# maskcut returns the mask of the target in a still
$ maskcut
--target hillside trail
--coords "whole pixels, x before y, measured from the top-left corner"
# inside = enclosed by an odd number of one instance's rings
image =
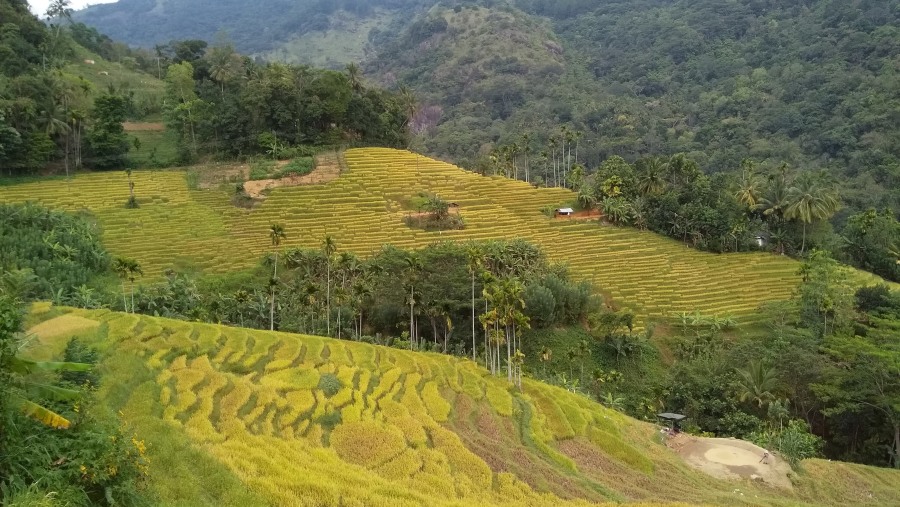
[[[341,174],[341,167],[337,153],[329,152],[315,156],[315,168],[308,174],[301,176],[290,176],[278,179],[271,179],[251,180],[244,182],[243,187],[246,194],[253,199],[265,199],[267,191],[277,187],[291,187],[295,186],[323,184],[335,179]],[[279,167],[286,165],[287,161],[278,163]]]
[[[683,433],[668,439],[667,445],[679,454],[689,465],[714,477],[733,480],[750,480],[759,481],[775,487],[789,490],[793,489],[789,476],[792,470],[789,464],[779,456],[772,455],[768,456],[768,464],[762,463],[761,459],[766,450],[747,441],[729,438],[705,438],[692,436]]]

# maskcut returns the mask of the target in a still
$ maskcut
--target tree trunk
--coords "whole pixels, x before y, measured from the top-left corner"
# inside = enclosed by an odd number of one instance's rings
[[[126,291],[125,284],[123,278],[122,285],[122,290],[124,309],[125,313],[128,313],[128,305]]]
[[[327,335],[330,337],[330,289],[330,259],[326,259],[327,283],[326,303],[327,303],[326,315],[327,321]]]
[[[476,361],[476,356],[475,317],[475,274],[473,269],[471,278],[472,300],[472,357],[473,361]]]
[[[896,469],[900,469],[900,422],[894,422],[894,440],[893,463],[893,467]]]
[[[270,309],[270,331],[274,331],[274,318],[275,296],[275,284],[273,283],[271,288]],[[275,259],[273,277],[273,282],[277,277],[277,271],[278,253],[276,250],[275,255]]]
[[[430,319],[432,327],[433,333],[433,340],[435,345],[437,345],[438,341],[438,334],[439,336],[437,322],[434,316],[431,316]]]
[[[805,251],[805,246],[806,228],[807,224],[806,221],[803,221],[802,243],[801,252],[802,256]]]
[[[133,314],[135,313],[134,294],[134,282],[132,279],[131,284],[131,313]]]
[[[507,362],[508,378],[508,382],[512,382],[512,371],[511,352],[511,348],[509,328],[507,325],[505,332],[507,345]]]
[[[413,288],[411,285],[410,294],[410,330],[409,334],[410,344],[410,348],[412,349],[415,341],[414,318],[414,295]]]

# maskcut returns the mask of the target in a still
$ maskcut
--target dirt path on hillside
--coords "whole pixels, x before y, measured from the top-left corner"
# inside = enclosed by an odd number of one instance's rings
[[[126,132],[143,131],[164,131],[165,127],[163,123],[159,122],[123,122],[123,127]]]
[[[246,194],[253,199],[264,199],[266,191],[279,187],[286,187],[321,184],[334,180],[340,175],[341,169],[337,153],[331,152],[318,155],[315,160],[315,169],[309,174],[302,176],[291,176],[279,179],[267,179],[246,181],[243,186]],[[280,162],[279,167],[287,163]]]
[[[690,465],[714,477],[725,479],[746,479],[763,482],[772,486],[792,490],[792,484],[788,476],[792,470],[788,463],[779,456],[769,456],[768,465],[760,462],[765,450],[749,442],[736,439],[712,438],[704,438],[681,434],[668,439],[667,445],[674,450]]]

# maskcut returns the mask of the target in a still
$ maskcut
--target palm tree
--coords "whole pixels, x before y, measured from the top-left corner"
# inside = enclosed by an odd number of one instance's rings
[[[337,246],[332,236],[326,235],[322,243],[322,250],[325,257],[327,278],[326,301],[327,334],[330,338],[331,298],[331,270],[332,258],[337,250]]]
[[[273,276],[270,282],[270,330],[274,332],[274,314],[276,295],[277,276],[278,254],[278,249],[283,238],[284,240],[287,236],[283,225],[275,223],[271,225],[269,229],[269,235],[274,252]]]
[[[556,152],[558,144],[558,140],[556,136],[551,136],[548,142],[550,148],[553,161],[552,165],[553,169],[554,186],[558,186],[558,180],[557,159]]]
[[[775,392],[778,386],[778,382],[777,373],[774,368],[760,361],[752,360],[746,369],[737,369],[738,381],[737,385],[739,400],[742,402],[753,402],[761,409],[776,399]]]
[[[410,294],[408,302],[410,306],[410,345],[412,349],[417,344],[417,337],[415,315],[415,287],[419,274],[423,268],[422,261],[416,253],[411,253],[405,257],[406,271],[410,290]]]
[[[666,184],[665,174],[666,174],[665,160],[658,157],[653,157],[643,161],[638,164],[638,172],[637,187],[639,192],[643,195],[656,195],[664,191]]]
[[[575,156],[574,161],[577,165],[578,161],[578,151],[579,141],[583,138],[584,134],[582,131],[575,131],[573,136],[575,143]]]
[[[347,274],[354,276],[359,268],[357,257],[351,252],[342,252],[338,259],[338,268],[341,273],[341,283],[338,289],[341,293],[341,301],[344,302],[347,300]],[[337,332],[337,337],[341,338],[341,321],[343,304],[338,304]]]
[[[521,150],[524,155],[525,168],[525,181],[530,183],[529,155],[531,151],[530,143],[531,139],[531,135],[527,132],[522,134],[522,141]]]
[[[471,246],[467,249],[468,268],[471,278],[471,307],[472,329],[472,358],[474,362],[476,359],[475,304],[475,274],[482,268],[483,262],[483,254],[477,247]]]
[[[769,183],[765,187],[758,199],[754,209],[762,212],[763,216],[776,222],[780,222],[784,217],[785,211],[790,204],[789,193],[789,187],[788,168],[786,164],[781,167],[779,174],[769,177]]]
[[[131,284],[131,313],[134,313],[134,282],[137,276],[143,274],[142,269],[137,261],[130,258],[119,257],[114,260],[113,267],[114,272],[122,279],[123,301],[126,313],[128,313],[128,304],[125,289],[125,280],[128,279]]]
[[[345,68],[350,85],[354,92],[359,93],[364,90],[364,86],[362,82],[361,70],[358,64],[352,62],[347,64]]]
[[[245,327],[244,325],[243,308],[251,299],[250,294],[245,290],[241,289],[234,292],[233,298],[238,308],[239,317],[241,325],[241,327]]]
[[[801,254],[805,252],[806,225],[814,221],[830,218],[838,209],[840,204],[837,192],[832,188],[822,186],[812,175],[806,174],[796,180],[794,185],[789,188],[788,193],[791,203],[786,209],[784,214],[786,219],[799,219],[803,225],[803,234]]]
[[[580,367],[580,374],[579,379],[583,384],[584,380],[583,376],[584,370],[584,359],[589,356],[591,351],[590,346],[587,340],[581,340],[578,345],[578,352]]]
[[[760,197],[760,189],[761,183],[759,178],[755,171],[752,161],[746,160],[742,164],[742,171],[741,178],[735,191],[734,196],[737,201],[749,209],[754,209],[758,204]]]
[[[539,357],[539,359],[542,364],[543,372],[546,377],[546,366],[552,358],[553,350],[546,346],[542,346]]]
[[[126,207],[131,208],[137,208],[138,206],[134,192],[135,183],[132,179],[132,170],[133,169],[129,168],[125,170],[127,177],[129,186],[130,196],[128,201]]]

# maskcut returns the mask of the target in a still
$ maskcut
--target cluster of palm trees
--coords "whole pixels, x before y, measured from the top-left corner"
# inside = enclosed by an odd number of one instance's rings
[[[143,272],[139,263],[133,258],[119,257],[114,260],[112,268],[122,281],[122,293],[124,310],[127,314],[129,311],[129,307],[125,284],[125,280],[128,280],[130,284],[130,295],[131,303],[130,312],[135,313],[134,285],[137,277],[142,276]]]
[[[785,234],[784,225],[791,221],[799,221],[802,225],[801,255],[805,252],[807,226],[817,221],[827,219],[834,215],[840,207],[840,198],[834,182],[829,180],[825,175],[805,172],[795,177],[785,164],[774,174],[764,177],[757,172],[753,163],[748,161],[744,163],[739,183],[734,193],[734,197],[751,212],[760,214],[768,224],[772,242],[780,253],[784,253]]]
[[[528,317],[524,314],[525,304],[523,299],[524,285],[516,277],[506,277],[498,279],[488,276],[483,291],[486,309],[479,319],[484,329],[485,343],[485,362],[492,374],[498,374],[501,369],[501,347],[505,344],[506,354],[507,380],[521,388],[522,366],[525,357],[521,350],[521,340],[519,332],[530,327]]]
[[[341,339],[346,329],[344,310],[350,309],[350,332],[357,340],[362,336],[364,325],[363,306],[373,292],[374,278],[381,268],[375,264],[363,264],[352,252],[338,252],[337,243],[331,235],[325,235],[318,252],[293,249],[284,253],[283,259],[279,261],[279,247],[287,235],[282,224],[271,224],[268,233],[274,251],[268,261],[273,271],[269,281],[269,328],[274,331],[279,287],[286,290],[285,297],[291,298],[291,307],[305,309],[300,326],[312,333],[319,333],[322,322],[320,316],[324,314],[324,333]],[[281,280],[278,275],[279,263],[292,272],[291,280]],[[233,297],[247,303],[252,302],[252,296],[246,291],[241,290]]]
[[[583,132],[574,130],[563,124],[558,132],[551,134],[548,138],[546,146],[536,151],[534,147],[535,135],[528,133],[522,134],[519,141],[497,146],[489,156],[492,171],[496,174],[515,179],[522,179],[527,182],[536,183],[532,166],[535,161],[541,169],[539,175],[544,186],[571,187],[570,176],[572,172],[578,165],[578,152],[579,142],[583,137]]]

